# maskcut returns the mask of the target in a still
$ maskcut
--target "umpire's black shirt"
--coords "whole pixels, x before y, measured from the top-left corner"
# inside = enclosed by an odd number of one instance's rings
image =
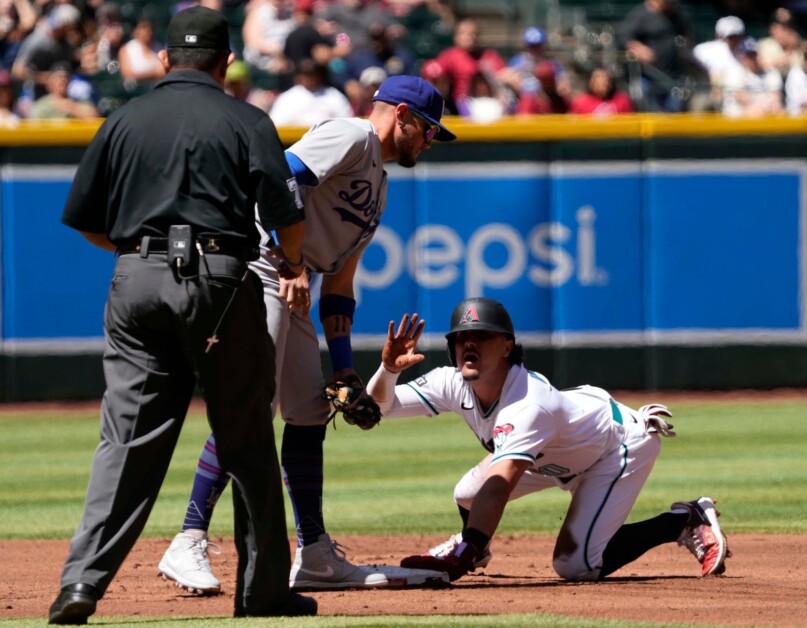
[[[174,70],[158,83],[153,91],[134,100],[112,113],[90,143],[80,164],[62,216],[63,223],[79,231],[105,234],[117,246],[146,235],[165,237],[172,224],[190,224],[195,234],[205,233],[235,239],[257,249],[259,240],[254,211],[256,201],[262,224],[268,230],[302,221],[304,212],[296,205],[292,178],[275,128],[269,117],[259,109],[226,94],[210,74],[194,70]]]

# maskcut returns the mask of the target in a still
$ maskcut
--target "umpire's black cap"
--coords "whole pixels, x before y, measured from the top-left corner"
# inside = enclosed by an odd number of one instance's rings
[[[194,6],[176,13],[169,22],[167,33],[167,48],[201,48],[217,50],[230,50],[229,31],[229,25],[225,17],[218,11],[202,6]]]

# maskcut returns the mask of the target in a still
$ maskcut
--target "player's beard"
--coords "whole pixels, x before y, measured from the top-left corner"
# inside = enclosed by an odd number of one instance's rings
[[[396,163],[405,168],[411,168],[415,166],[417,161],[417,155],[414,154],[415,152],[410,138],[405,135],[400,135],[395,139],[396,157]]]

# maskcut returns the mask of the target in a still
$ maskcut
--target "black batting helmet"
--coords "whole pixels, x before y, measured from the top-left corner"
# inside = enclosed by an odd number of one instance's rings
[[[500,303],[492,299],[481,297],[465,299],[455,307],[451,317],[450,330],[446,335],[449,357],[452,365],[456,366],[456,361],[454,349],[457,334],[461,331],[470,330],[479,330],[497,332],[507,335],[510,339],[515,340],[515,333],[512,321],[505,307]],[[521,352],[519,346],[518,357],[521,362]]]

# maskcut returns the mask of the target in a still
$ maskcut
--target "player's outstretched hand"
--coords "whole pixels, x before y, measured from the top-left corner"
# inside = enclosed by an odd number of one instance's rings
[[[465,575],[472,570],[473,565],[465,562],[455,555],[451,555],[444,557],[438,557],[426,554],[409,556],[401,560],[400,566],[409,569],[423,569],[447,573],[450,581],[454,581]]]
[[[416,353],[417,344],[425,326],[425,321],[419,318],[419,314],[415,313],[410,318],[410,314],[404,314],[396,332],[394,321],[390,321],[387,339],[382,350],[382,361],[386,369],[391,372],[397,373],[425,359],[425,355]]]

